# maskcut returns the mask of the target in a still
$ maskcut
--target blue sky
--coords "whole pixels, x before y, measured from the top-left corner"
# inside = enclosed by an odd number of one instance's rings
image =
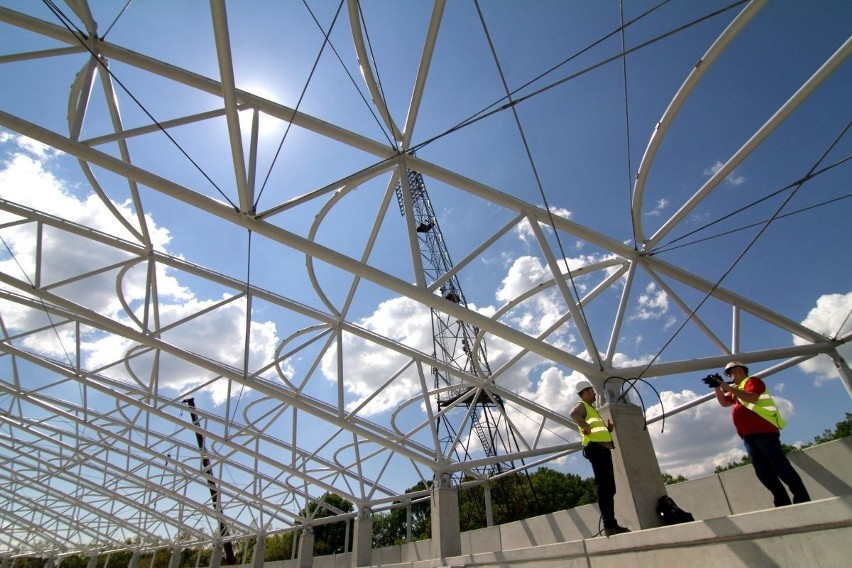
[[[459,262],[516,214],[500,197],[544,208],[616,243],[637,249],[631,199],[634,179],[657,124],[692,69],[744,6],[715,2],[636,2],[601,2],[492,2],[447,2],[409,148],[426,164],[454,173],[451,181],[427,174],[426,183],[450,256]],[[848,246],[850,212],[849,126],[852,67],[846,60],[649,252],[659,259],[827,336],[849,333],[852,291]],[[650,165],[639,217],[644,235],[651,237],[751,138],[850,36],[852,4],[838,0],[815,3],[778,1],[760,10],[713,64],[679,110]],[[324,261],[307,262],[303,252],[141,185],[137,201],[120,177],[97,166],[92,169],[117,212],[136,228],[142,203],[151,248],[326,313],[416,350],[432,352],[428,308],[381,283],[361,281],[348,306],[352,275]],[[226,4],[236,87],[296,110],[387,149],[392,138],[360,76],[345,4],[323,47],[323,30],[330,29],[338,3],[283,3]],[[365,419],[390,424],[394,408],[411,426],[424,416],[421,385],[410,370],[390,380],[407,358],[377,342],[344,334],[345,364],[339,364],[321,333],[300,335],[317,321],[260,295],[253,297],[249,373],[277,360],[279,369],[259,374],[300,393],[343,405]],[[383,210],[390,172],[362,180],[336,197],[330,192],[266,218],[270,224],[361,261],[408,283],[416,276],[396,198]],[[93,193],[75,158],[21,136],[7,125],[0,130],[0,198],[135,241]],[[382,162],[374,153],[261,113],[255,193],[260,213]],[[220,78],[208,3],[138,2],[121,14],[118,2],[90,2],[92,14],[111,43],[216,81]],[[168,342],[236,368],[242,368],[246,302],[225,283],[164,264],[157,267],[163,321],[191,320],[162,334]],[[225,120],[220,117],[130,139],[132,163],[221,202],[239,203]],[[671,293],[638,272],[614,350],[616,369],[720,356],[720,348],[686,320]],[[360,2],[375,74],[395,125],[405,125],[432,8],[427,2]],[[458,276],[469,306],[486,317],[552,276],[529,222],[524,220],[463,267]],[[710,402],[651,427],[662,470],[695,478],[744,455],[727,411]],[[784,443],[809,442],[852,410],[849,395],[827,355],[823,355],[767,379],[788,419]],[[0,110],[67,135],[68,93],[86,54],[3,62]],[[142,70],[117,55],[110,60],[125,130],[222,108],[221,98]],[[581,373],[534,353],[502,372],[498,385],[562,417],[576,400],[572,390]],[[223,380],[207,386],[192,363],[163,356],[158,387],[175,398],[188,391],[223,416],[273,405],[258,392]],[[66,296],[116,321],[142,320],[146,274],[138,263],[123,283],[129,309],[118,301],[113,274],[65,289]],[[43,277],[54,282],[128,257],[82,242],[72,249],[61,239],[45,241]],[[150,375],[154,359],[142,354],[130,373],[120,363],[133,341],[96,332],[83,340],[84,364],[126,381]],[[499,322],[534,337],[567,310],[553,287],[512,309]],[[613,252],[587,238],[544,225],[541,238],[574,270],[612,257]],[[731,307],[671,280],[672,291],[730,348]],[[583,308],[598,351],[606,351],[624,285],[624,275]],[[3,273],[34,272],[36,244],[31,230],[10,223],[1,228]],[[699,380],[712,368],[647,378],[668,409],[708,393]],[[758,351],[794,345],[790,332],[743,314],[740,351]],[[94,87],[80,137],[89,141],[113,132],[102,89]],[[5,55],[58,47],[58,42],[2,22]],[[589,358],[575,325],[563,324],[544,343],[581,358]],[[31,338],[26,347],[61,359],[74,334],[68,329],[51,338]],[[498,332],[486,337],[492,369],[501,368],[519,348]],[[305,418],[298,443],[320,449],[334,426]],[[43,319],[3,302],[0,314],[12,334]],[[3,1],[0,5],[61,25],[42,3]],[[612,272],[613,267],[568,281],[571,289],[585,295]],[[543,436],[555,444],[578,439],[564,423],[545,427]],[[585,460],[573,455],[547,466],[591,476]],[[533,438],[538,425],[510,404],[519,428]],[[640,391],[651,416],[659,412],[657,395],[643,384]],[[417,482],[416,474],[402,468],[393,488],[401,490]],[[289,416],[264,427],[286,440]],[[242,112],[242,139],[247,145],[251,111]],[[500,110],[507,102],[503,79],[518,104]],[[118,157],[116,144],[98,144],[98,149]],[[750,365],[759,372],[781,361],[769,360]],[[464,183],[468,179],[489,189],[478,194]],[[822,173],[797,186],[812,170]],[[292,347],[316,336],[303,350]]]

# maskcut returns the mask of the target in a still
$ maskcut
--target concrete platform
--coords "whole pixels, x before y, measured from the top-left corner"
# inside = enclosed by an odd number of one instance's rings
[[[606,537],[589,538],[576,541],[466,555],[450,558],[375,565],[390,568],[436,568],[446,566],[488,568],[520,567],[529,568],[551,568],[555,566],[570,568],[625,568],[655,566],[700,567],[844,567],[852,565],[852,496],[832,498],[775,509],[746,513]]]

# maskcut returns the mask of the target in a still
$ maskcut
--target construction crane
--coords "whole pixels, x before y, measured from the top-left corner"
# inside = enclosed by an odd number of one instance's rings
[[[434,366],[435,404],[438,411],[437,428],[443,454],[452,451],[460,462],[470,459],[471,443],[476,436],[486,457],[496,457],[518,452],[518,443],[506,417],[503,399],[498,395],[462,382],[458,378]],[[409,169],[407,173],[407,182],[411,195],[413,223],[417,234],[427,286],[443,279],[439,289],[443,298],[467,308],[467,302],[456,274],[428,195],[422,174]],[[479,330],[474,326],[432,307],[431,312],[434,356],[450,367],[491,382],[485,339],[475,340]],[[519,473],[499,478],[495,485],[494,500],[497,507],[513,520],[536,514],[536,502],[527,471],[523,468]],[[490,477],[516,469],[513,461],[508,459],[475,469],[478,473]],[[406,213],[401,179],[395,187],[402,216]],[[458,430],[466,426],[457,417],[469,414],[469,427],[466,432]],[[455,404],[457,409],[441,412]],[[464,481],[458,476],[456,482]]]
[[[217,514],[221,514],[221,507],[219,490],[206,447],[205,438],[201,431],[201,425],[200,418],[195,411],[196,407],[193,398],[188,398],[182,401],[190,408],[190,415],[193,425],[199,430],[196,430],[196,439],[201,455],[201,462],[204,473],[206,477],[213,507]],[[236,565],[237,561],[232,544],[229,540],[224,540],[223,545],[225,558],[223,564],[228,565]],[[219,524],[219,534],[224,539],[229,535],[229,531],[228,527],[220,517]]]

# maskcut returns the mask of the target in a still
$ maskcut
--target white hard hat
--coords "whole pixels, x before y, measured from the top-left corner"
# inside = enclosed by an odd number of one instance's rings
[[[581,380],[576,386],[576,390],[577,394],[581,393],[581,392],[586,389],[594,387],[593,386],[590,382],[585,380]]]
[[[738,361],[730,361],[725,367],[725,371],[726,375],[732,368],[739,367],[743,368],[747,375],[748,369],[745,365]]]

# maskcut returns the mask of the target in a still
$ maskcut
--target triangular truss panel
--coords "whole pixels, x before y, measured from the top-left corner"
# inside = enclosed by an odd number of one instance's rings
[[[578,437],[567,415],[573,386],[582,375],[599,386],[612,377],[653,381],[686,394],[683,378],[717,369],[733,356],[772,372],[830,356],[848,391],[851,379],[842,354],[851,336],[845,312],[825,323],[808,315],[817,303],[842,306],[851,278],[846,261],[849,172],[848,98],[852,44],[832,11],[850,9],[838,0],[818,6],[702,3],[646,10],[637,1],[616,5],[363,2],[235,3],[214,0],[205,13],[177,4],[165,12],[146,2],[120,11],[110,3],[0,2],[0,392],[0,557],[153,550],[250,539],[311,524],[306,516],[330,492],[353,503],[353,514],[327,508],[340,521],[405,500],[407,489],[447,475],[476,482],[561,459],[576,450]],[[793,62],[797,47],[776,29],[797,22],[813,48]],[[761,86],[754,69],[781,61]]]

